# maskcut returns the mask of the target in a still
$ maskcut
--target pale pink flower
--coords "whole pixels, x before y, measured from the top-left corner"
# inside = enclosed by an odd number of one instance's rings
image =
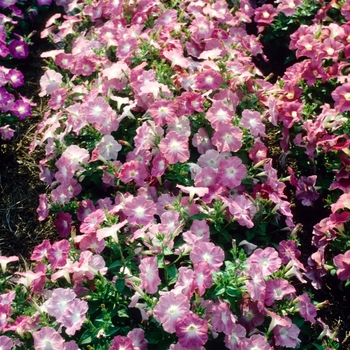
[[[275,344],[278,346],[282,346],[287,348],[291,348],[295,349],[298,348],[301,342],[298,336],[300,332],[300,330],[293,322],[289,327],[278,325],[275,326],[273,330],[274,335],[275,339]]]
[[[191,252],[190,254],[190,258],[194,264],[202,262],[207,262],[213,271],[218,271],[224,260],[224,253],[222,249],[211,242],[204,242],[200,241],[202,242],[198,242]]]
[[[241,341],[239,348],[239,350],[273,350],[273,349],[268,343],[265,337],[259,334],[255,334],[250,337],[251,338],[246,338]]]
[[[51,95],[55,90],[59,88],[62,83],[63,76],[59,73],[53,70],[48,69],[41,78],[40,81],[41,91],[39,94],[40,97],[44,97],[45,95],[50,94]]]
[[[134,198],[130,201],[125,204],[124,213],[128,218],[129,223],[136,225],[146,225],[150,223],[154,218],[155,213],[156,215],[157,209],[155,203],[151,200],[144,199],[146,198],[139,196]]]
[[[268,247],[264,249],[259,248],[255,250],[253,254],[249,258],[249,265],[252,267],[260,268],[262,271],[264,277],[268,276],[277,271],[281,266],[281,260],[278,256],[277,252],[273,247]]]
[[[44,303],[45,310],[47,310],[48,314],[55,317],[58,322],[62,323],[65,315],[68,311],[73,300],[75,299],[76,295],[71,289],[67,288],[66,289],[62,288],[57,288],[53,290],[51,297]]]
[[[175,328],[179,343],[183,346],[190,349],[195,347],[204,345],[208,339],[208,323],[197,315],[191,312],[186,314],[186,315],[176,322]]]
[[[139,328],[134,328],[134,329],[129,332],[128,331],[127,337],[131,339],[135,348],[135,350],[147,350],[147,346],[148,342],[145,338],[144,335],[145,331],[143,329]]]
[[[1,336],[0,337],[0,350],[10,350],[12,349],[14,344],[12,340],[8,337],[4,335],[3,335]]]
[[[64,312],[62,325],[66,328],[65,332],[69,335],[74,335],[81,327],[86,318],[86,314],[88,310],[88,304],[85,300],[77,299],[73,299],[69,304],[69,308],[68,306],[67,312]]]
[[[148,110],[148,112],[153,119],[155,123],[156,126],[163,126],[167,124],[172,124],[176,119],[176,107],[173,101],[170,101],[162,99],[159,99],[153,103]]]
[[[185,116],[180,116],[182,117],[176,117],[174,122],[173,123],[168,125],[168,129],[167,130],[169,134],[172,130],[173,131],[181,135],[188,137],[191,135],[191,128],[189,118]]]
[[[312,322],[310,323],[315,323],[315,319],[317,312],[316,306],[312,304],[309,296],[307,293],[301,294],[303,295],[298,296],[296,300],[299,307],[299,312],[302,317],[306,320]]]
[[[62,241],[56,242],[49,248],[48,249],[47,253],[47,257],[51,265],[51,269],[53,270],[59,267],[63,267],[66,264],[69,252],[71,247],[69,241],[65,240],[60,240]]]
[[[239,345],[242,339],[244,339],[246,335],[246,330],[242,325],[238,324],[233,324],[232,329],[230,334],[226,334],[225,339],[225,345],[228,349],[233,350],[237,350],[239,349]]]
[[[106,219],[105,212],[101,209],[97,209],[86,217],[85,217],[83,222],[80,226],[80,231],[83,233],[89,234],[96,231],[100,224]]]
[[[64,340],[60,334],[54,329],[50,327],[42,327],[41,330],[33,333],[34,343],[35,350],[63,350]]]
[[[159,144],[159,148],[162,153],[169,163],[170,164],[175,164],[178,162],[183,163],[188,160],[190,156],[188,146],[188,137],[181,135],[174,131],[170,131],[166,136]]]
[[[94,151],[92,152],[97,152],[98,156],[102,157],[103,160],[116,160],[118,156],[119,151],[122,149],[122,146],[115,140],[113,136],[109,135],[104,135],[97,145]]]
[[[122,166],[119,176],[120,180],[126,183],[128,183],[134,180],[136,184],[140,186],[144,185],[144,181],[149,175],[147,168],[146,168],[145,164],[141,163],[137,160],[131,160],[133,161],[125,162]]]
[[[232,121],[234,114],[234,112],[227,106],[221,101],[214,101],[212,105],[208,110],[206,114],[206,117],[210,122],[214,130],[218,130],[220,126],[225,128],[229,125],[232,125]]]
[[[275,300],[282,300],[286,295],[291,294],[296,292],[295,288],[291,285],[289,283],[287,280],[275,278],[276,279],[270,279],[266,281],[265,305],[270,306],[274,303]]]
[[[216,147],[219,152],[237,152],[242,146],[242,141],[243,133],[241,129],[237,127],[227,124],[229,125],[220,125],[214,133],[211,140],[212,144]]]
[[[339,112],[340,113],[350,110],[350,83],[346,83],[342,85],[337,87],[331,94],[334,101],[335,101],[334,106],[335,110]]]
[[[238,195],[231,201],[229,201],[229,210],[230,212],[241,226],[246,226],[247,228],[251,228],[255,225],[254,224],[252,220],[257,211],[257,210],[253,202],[245,196],[243,195]]]
[[[209,136],[207,133],[205,128],[200,128],[197,133],[193,135],[192,141],[192,145],[195,147],[197,147],[197,149],[200,154],[204,154],[207,150],[212,149],[213,149],[213,146]]]
[[[162,53],[166,59],[167,59],[171,62],[171,66],[174,67],[174,66],[178,66],[185,69],[189,67],[190,65],[188,58],[184,57],[183,52],[183,50],[179,50],[175,48],[174,48],[170,50],[163,50]]]
[[[262,122],[262,118],[260,113],[256,111],[245,109],[242,113],[241,125],[248,129],[251,133],[255,137],[259,136],[266,137],[268,136],[265,134],[265,126]]]
[[[237,187],[241,184],[242,179],[244,179],[247,173],[246,166],[242,163],[241,159],[235,156],[233,156],[228,159],[224,159],[220,161],[219,165],[218,174],[218,179],[220,184],[227,187],[231,189]]]
[[[199,296],[202,296],[208,288],[210,288],[212,284],[212,273],[211,266],[206,262],[199,262],[194,265],[194,270],[192,287],[193,289],[198,291]]]
[[[167,169],[168,163],[167,159],[161,154],[163,153],[159,153],[153,158],[152,162],[151,175],[157,177],[159,177],[163,175]]]
[[[211,187],[217,185],[217,172],[213,169],[209,167],[203,167],[195,177],[194,180],[195,186],[204,187]]]
[[[234,330],[234,326],[236,319],[232,312],[228,303],[223,301],[219,300],[219,302],[213,305],[211,311],[211,324],[215,332],[222,332],[228,336],[232,335]]]
[[[338,268],[336,273],[337,273],[338,278],[343,281],[350,279],[350,249],[343,254],[340,254],[336,255],[333,259],[334,265]]]
[[[190,304],[188,299],[185,295],[181,294],[176,294],[172,291],[162,293],[156,306],[153,311],[154,316],[156,320],[160,323],[165,331],[169,333],[175,333],[176,330],[175,327],[176,322],[190,312]]]
[[[134,350],[133,341],[128,337],[124,337],[119,335],[115,337],[114,336],[112,343],[110,348],[109,346],[109,350]]]
[[[206,69],[206,70],[200,73],[196,76],[196,88],[200,90],[215,90],[219,88],[223,81],[221,74],[212,69]]]
[[[212,149],[208,150],[198,158],[198,165],[203,168],[208,167],[212,168],[216,170],[219,168],[219,164],[222,159],[225,159],[225,155],[227,155],[228,154],[223,154],[219,152],[216,150]]]
[[[157,262],[157,258],[155,257],[147,257],[142,259],[140,265],[139,264],[140,272],[140,277],[142,281],[140,288],[145,288],[146,292],[150,294],[154,294],[158,291],[158,287],[161,282],[159,275],[158,267]]]
[[[7,267],[8,263],[12,262],[19,261],[19,258],[16,256],[12,256],[8,257],[4,256],[0,256],[0,261],[1,269],[4,275],[6,273],[7,269]]]
[[[287,17],[292,16],[295,12],[296,8],[302,4],[302,1],[300,0],[278,0],[278,5],[277,10],[284,13]]]

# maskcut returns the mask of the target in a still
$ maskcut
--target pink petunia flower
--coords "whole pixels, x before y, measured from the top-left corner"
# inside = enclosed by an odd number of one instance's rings
[[[110,348],[109,346],[109,350],[134,350],[133,341],[128,337],[124,337],[119,335],[115,337],[114,336],[112,343]]]
[[[264,277],[268,276],[277,271],[281,266],[281,260],[278,256],[278,254],[276,250],[272,247],[268,247],[264,249],[259,248],[255,250],[253,254],[249,257],[249,264],[250,266],[254,266],[261,269]]]
[[[51,247],[50,241],[46,239],[40,244],[35,247],[30,259],[34,261],[41,261],[45,258],[47,258],[49,248]]]
[[[146,180],[149,175],[148,171],[145,165],[137,160],[134,160],[126,162],[122,165],[119,176],[120,180],[126,183],[133,181],[138,185],[140,186],[144,185],[144,181]]]
[[[242,141],[243,133],[241,129],[237,127],[227,124],[229,125],[220,125],[214,133],[211,140],[212,144],[216,147],[219,152],[237,152],[242,146]]]
[[[56,318],[58,322],[62,323],[65,315],[68,311],[72,302],[76,298],[76,294],[72,290],[68,288],[64,289],[65,288],[57,288],[53,290],[51,297],[44,303],[45,310],[47,310],[48,314]]]
[[[234,327],[236,319],[232,312],[228,303],[223,301],[219,300],[219,302],[214,304],[211,311],[212,316],[211,317],[211,324],[215,332],[222,332],[230,337],[234,332]],[[244,334],[245,336],[245,331]]]
[[[181,294],[175,294],[174,291],[160,293],[162,294],[156,306],[153,311],[154,316],[157,321],[162,324],[164,330],[169,333],[176,333],[175,325],[178,320],[183,318],[187,314],[189,313],[190,308],[190,304],[188,299],[185,295]]]
[[[177,333],[179,343],[183,346],[187,348],[193,348],[197,346],[202,346],[207,342],[208,338],[208,323],[197,315],[192,313],[187,313],[184,317],[177,321],[175,326],[176,330],[176,335]]]
[[[139,264],[140,272],[140,277],[142,281],[140,288],[145,288],[146,292],[150,294],[154,294],[158,291],[158,287],[161,282],[159,275],[158,267],[157,262],[157,258],[155,257],[147,257],[142,259],[140,265]]]
[[[312,322],[310,323],[315,323],[315,319],[317,312],[316,306],[312,304],[309,295],[306,293],[303,294],[297,297],[296,302],[297,300],[297,307],[299,308],[299,312],[302,317],[306,320]]]
[[[335,102],[334,107],[334,108],[340,113],[350,110],[350,83],[346,83],[336,88],[331,94],[332,97]]]
[[[86,217],[84,219],[81,225],[80,226],[80,230],[82,233],[89,234],[96,231],[99,226],[106,218],[105,212],[101,209],[97,209]]]
[[[219,88],[223,81],[221,74],[212,69],[206,69],[206,70],[200,73],[196,76],[196,88],[200,90],[215,90]]]
[[[172,124],[176,119],[176,107],[173,101],[170,101],[162,99],[159,99],[153,103],[148,110],[148,112],[153,119],[154,121],[156,126],[163,126],[167,124]]]
[[[238,324],[234,324],[232,328],[232,330],[230,334],[225,336],[225,345],[228,349],[233,350],[238,350],[240,342],[245,338],[246,334],[246,330],[242,325]]]
[[[144,335],[145,331],[143,329],[139,328],[134,328],[134,329],[129,332],[128,331],[127,337],[131,339],[136,350],[147,350],[147,346],[148,342],[145,338]]]
[[[228,159],[224,159],[220,161],[219,165],[218,174],[218,183],[231,189],[238,187],[241,183],[242,179],[246,177],[247,171],[246,166],[242,163],[241,159],[235,156],[233,156]]]
[[[129,223],[136,225],[146,225],[150,223],[154,218],[155,213],[156,215],[157,209],[155,203],[152,201],[140,196],[134,198],[125,204],[124,213],[128,218]]]
[[[252,135],[256,137],[259,136],[266,137],[265,130],[265,126],[262,122],[261,116],[259,112],[246,109],[242,112],[241,126],[242,125],[243,126],[250,131]]]
[[[47,253],[47,257],[51,265],[51,269],[53,270],[59,267],[63,267],[67,262],[68,254],[70,250],[71,247],[69,241],[65,240],[60,240],[62,241],[56,242],[49,248],[48,249]]]
[[[169,163],[170,164],[175,164],[178,162],[183,163],[188,160],[190,156],[188,146],[188,137],[181,135],[174,131],[170,131],[166,136],[159,144],[159,148],[162,153]]]
[[[59,234],[59,237],[65,237],[70,235],[71,233],[71,228],[72,218],[71,214],[62,212],[59,212],[56,217],[55,221],[54,222],[56,228]]]
[[[12,340],[8,337],[4,335],[0,336],[0,349],[3,350],[11,350],[13,348],[14,344]]]
[[[8,263],[12,262],[19,261],[19,258],[16,256],[12,256],[8,257],[4,256],[0,256],[0,263],[1,269],[4,275],[6,273],[7,269],[7,267]]]
[[[53,70],[47,70],[41,78],[40,81],[41,91],[39,94],[40,97],[43,97],[48,94],[51,95],[55,90],[59,88],[62,82],[62,80],[63,76],[59,73]]]
[[[239,350],[253,350],[257,349],[262,350],[273,350],[273,349],[268,343],[265,337],[259,334],[255,334],[250,337],[251,338],[246,338],[241,341],[239,348]]]
[[[86,314],[88,310],[88,303],[84,300],[79,299],[75,299],[70,302],[70,303],[66,313],[64,313],[62,323],[63,326],[67,328],[65,332],[69,335],[74,335],[81,327],[86,318]]]
[[[298,336],[300,332],[300,330],[293,322],[289,327],[278,325],[275,326],[273,330],[274,335],[275,339],[275,344],[278,346],[282,346],[287,348],[291,348],[295,349],[298,348],[301,342]]]
[[[336,255],[333,259],[334,265],[338,268],[337,272],[336,272],[339,279],[343,281],[350,279],[350,249],[343,254],[340,254]]]
[[[201,241],[194,247],[190,254],[190,258],[194,264],[203,262],[207,262],[213,271],[218,271],[224,260],[224,251],[213,243],[211,242],[203,242]]]
[[[270,306],[273,304],[275,300],[282,300],[286,295],[291,294],[296,292],[295,288],[293,286],[289,284],[287,280],[275,278],[276,279],[271,279],[266,281],[266,287],[265,302],[264,300],[265,305]]]
[[[212,273],[210,265],[206,262],[195,263],[194,267],[193,282],[192,287],[193,289],[198,291],[199,296],[202,296],[208,288],[210,288],[212,284]]]
[[[54,329],[50,327],[43,327],[40,331],[36,332],[33,333],[34,342],[34,346],[36,350],[63,350],[64,340],[60,334]]]
[[[232,125],[232,121],[234,114],[234,112],[227,106],[221,101],[214,101],[212,105],[208,110],[206,114],[206,117],[210,122],[214,130],[218,130],[220,126],[224,127],[225,128],[230,125]]]

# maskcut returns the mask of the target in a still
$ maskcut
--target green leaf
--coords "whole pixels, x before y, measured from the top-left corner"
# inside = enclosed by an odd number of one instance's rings
[[[178,271],[174,264],[169,267],[167,267],[168,281],[169,285],[174,284],[177,282],[178,278]]]
[[[118,293],[120,293],[124,290],[125,286],[125,280],[123,279],[117,279],[115,284],[116,290],[117,288]]]
[[[112,269],[116,267],[123,266],[123,265],[122,261],[118,260],[114,262],[109,266],[109,269]]]

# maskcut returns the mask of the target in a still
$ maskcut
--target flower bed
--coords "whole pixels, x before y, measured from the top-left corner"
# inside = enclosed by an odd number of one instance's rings
[[[200,349],[218,347],[232,349],[280,349],[284,348],[337,349],[340,341],[317,312],[326,302],[315,297],[327,276],[336,276],[345,289],[350,284],[348,223],[350,206],[348,189],[350,84],[348,78],[350,2],[282,1],[260,6],[248,1],[229,3],[222,1],[152,1],[55,2],[64,8],[66,15],[56,14],[49,19],[41,36],[54,42],[58,49],[43,53],[48,68],[40,80],[40,97],[49,96],[48,107],[30,149],[45,148],[45,156],[40,162],[40,179],[51,187],[51,193],[40,195],[39,220],[43,221],[53,212],[59,239],[56,243],[45,240],[35,248],[31,258],[35,266],[32,270],[6,275],[6,264],[19,259],[3,257],[2,319],[0,343],[38,349],[148,349]],[[263,49],[278,37],[290,49],[289,66],[282,77],[265,76],[258,67],[261,60],[268,60]],[[322,216],[309,231],[302,228],[300,211],[321,206]],[[276,158],[276,143],[281,157]]]

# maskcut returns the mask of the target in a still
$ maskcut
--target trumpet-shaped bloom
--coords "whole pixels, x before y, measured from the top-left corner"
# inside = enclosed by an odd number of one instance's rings
[[[346,254],[339,254],[333,258],[334,263],[337,268],[338,268],[337,272],[336,272],[339,279],[344,281],[350,279],[350,250],[349,250],[344,253]]]
[[[208,323],[197,315],[192,313],[187,313],[184,317],[177,321],[175,327],[179,342],[183,347],[191,349],[195,347],[204,345],[208,339]]]
[[[63,76],[59,73],[53,70],[47,70],[41,78],[40,81],[41,91],[38,96],[42,97],[46,95],[46,94],[50,94],[51,95],[55,90],[59,88],[62,82]]]
[[[154,215],[157,211],[156,205],[153,201],[145,199],[144,197],[138,196],[139,197],[134,197],[131,201],[127,202],[124,209],[124,213],[128,218],[129,223],[137,225],[146,225],[153,221]]]
[[[217,130],[214,134],[211,140],[213,145],[215,145],[219,152],[237,152],[242,146],[242,141],[243,133],[241,129],[237,127],[227,124],[229,125],[220,125]]]
[[[223,262],[224,258],[224,251],[213,243],[209,242],[203,242],[201,241],[194,247],[190,254],[190,257],[193,263],[196,264],[203,262],[207,262],[213,271],[218,271]]]
[[[158,267],[157,262],[157,258],[155,257],[147,257],[142,259],[139,267],[140,269],[140,277],[142,281],[140,288],[145,288],[145,289],[147,293],[152,294],[156,293],[158,291],[158,287],[161,282],[159,275]]]
[[[54,329],[50,327],[43,327],[40,331],[36,332],[33,333],[34,342],[34,346],[36,350],[63,350],[64,340],[60,334]]]
[[[246,177],[247,171],[246,166],[242,163],[241,159],[235,156],[230,157],[232,158],[221,160],[219,164],[218,175],[218,183],[231,189],[238,187],[241,183],[242,179]]]
[[[190,310],[190,304],[188,299],[185,295],[181,294],[175,294],[173,290],[170,292],[163,292],[156,306],[153,311],[154,316],[157,321],[162,324],[164,330],[169,333],[176,333],[175,325],[178,320],[183,318]]]
[[[166,136],[159,144],[159,148],[163,155],[170,164],[175,164],[178,162],[183,163],[188,160],[190,156],[188,146],[188,137],[180,134],[174,131],[170,131]]]

